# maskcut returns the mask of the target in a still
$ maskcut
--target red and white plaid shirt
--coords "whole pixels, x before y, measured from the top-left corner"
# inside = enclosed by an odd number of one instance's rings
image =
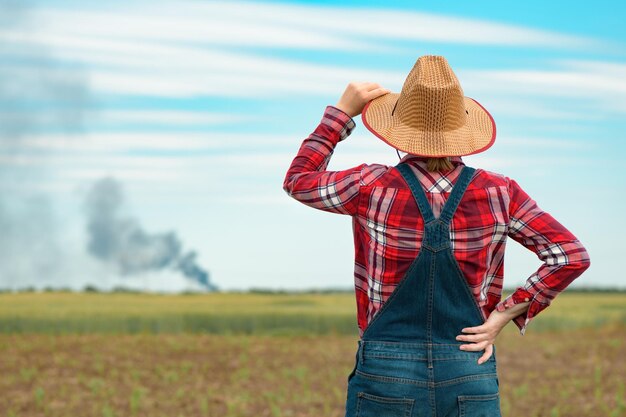
[[[553,299],[590,266],[590,258],[585,248],[572,233],[545,211],[512,179],[500,174],[477,168],[450,224],[452,250],[485,317],[495,308],[500,311],[520,302],[531,301],[527,311],[513,319],[523,336],[530,320],[548,306]],[[364,163],[349,169],[338,171],[325,171],[336,144],[347,138],[355,127],[354,119],[339,109],[329,105],[316,129],[303,142],[284,179],[283,188],[291,197],[311,207],[352,217],[355,248],[354,276],[357,306],[357,321],[360,335],[393,291],[419,253],[423,232],[423,220],[413,196],[400,173],[392,166]],[[426,171],[426,158],[408,154],[402,160],[408,163],[420,181],[433,208],[434,216],[438,216],[464,164],[461,157],[450,157],[455,168],[442,174]],[[507,235],[534,252],[543,263],[525,282],[502,301],[505,244]]]

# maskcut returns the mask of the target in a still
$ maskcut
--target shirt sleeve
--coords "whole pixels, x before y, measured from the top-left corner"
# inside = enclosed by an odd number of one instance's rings
[[[495,309],[501,311],[521,302],[530,301],[527,311],[512,319],[523,336],[526,328],[532,319],[549,305],[553,299],[590,266],[590,258],[586,249],[572,233],[548,213],[539,208],[537,204],[520,186],[515,180],[509,179],[509,192],[510,198],[508,235],[516,241],[535,253],[543,263],[526,281],[524,285],[518,288],[503,300],[496,304]]]
[[[338,108],[328,105],[325,110],[322,119],[316,128],[302,143],[286,174],[283,184],[284,191],[291,197],[304,204],[320,210],[341,214],[353,215],[357,213],[359,192],[362,182],[363,170],[369,166],[365,163],[349,169],[340,171],[325,171],[337,144],[348,137],[355,127],[355,122],[350,116]]]

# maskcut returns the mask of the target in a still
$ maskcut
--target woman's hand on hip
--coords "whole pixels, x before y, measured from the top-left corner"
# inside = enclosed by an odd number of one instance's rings
[[[485,350],[485,352],[478,360],[478,364],[482,364],[492,356],[493,350],[493,345],[497,336],[502,329],[508,324],[511,319],[510,315],[495,310],[490,313],[489,317],[483,324],[479,326],[463,328],[461,331],[468,334],[463,334],[457,335],[456,340],[463,341],[472,342],[472,343],[460,345],[460,349],[466,351],[480,351]]]
[[[367,103],[377,97],[390,92],[390,90],[380,86],[379,84],[372,82],[350,82],[344,92],[335,106],[336,107],[343,111],[351,117],[355,117],[356,115],[360,114]]]

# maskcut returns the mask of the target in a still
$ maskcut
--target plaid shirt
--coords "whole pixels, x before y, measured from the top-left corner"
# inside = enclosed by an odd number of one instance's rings
[[[541,209],[516,181],[500,174],[477,168],[450,225],[452,251],[465,276],[485,319],[495,309],[502,311],[520,302],[531,301],[528,310],[513,319],[523,336],[529,322],[551,303],[553,299],[590,266],[589,254],[575,236],[549,214]],[[360,336],[405,274],[418,253],[423,235],[423,220],[413,196],[399,171],[383,164],[363,164],[341,171],[325,171],[336,144],[347,138],[355,127],[355,122],[350,116],[333,106],[327,106],[319,125],[302,143],[286,174],[283,187],[289,196],[313,208],[351,216],[355,243],[354,278],[357,307],[357,321]],[[439,214],[464,164],[461,157],[450,157],[455,168],[443,174],[426,171],[426,158],[409,154],[402,158],[413,169],[425,190],[435,216]],[[504,270],[504,253],[507,235],[534,252],[543,263],[526,281],[505,299],[501,300]]]

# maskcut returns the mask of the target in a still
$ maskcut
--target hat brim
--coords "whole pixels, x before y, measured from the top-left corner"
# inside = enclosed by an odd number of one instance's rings
[[[387,93],[368,102],[362,111],[361,116],[364,125],[376,136],[391,146],[401,151],[416,155],[436,157],[469,155],[481,152],[492,146],[495,141],[496,133],[495,121],[489,112],[475,100],[468,97],[464,97],[465,106],[468,112],[467,121],[463,126],[455,130],[441,131],[422,131],[405,124],[396,116],[392,115],[392,110],[401,93]]]

